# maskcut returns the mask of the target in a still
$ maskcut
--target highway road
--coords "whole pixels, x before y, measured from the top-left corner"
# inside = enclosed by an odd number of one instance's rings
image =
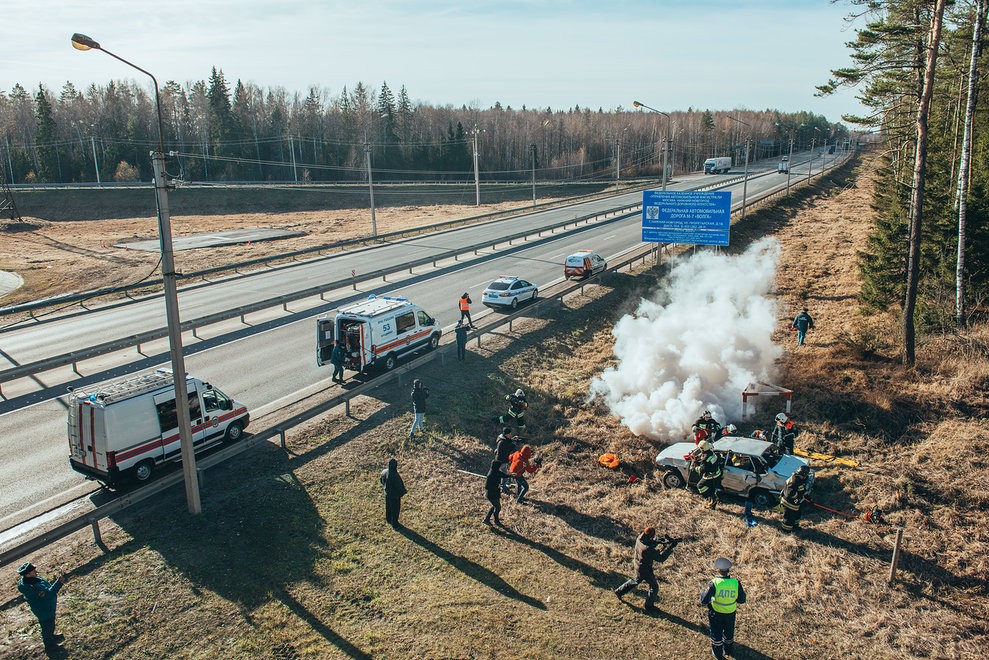
[[[249,327],[232,320],[200,332],[201,342],[185,334],[187,370],[255,409],[280,401],[291,401],[296,393],[329,380],[330,370],[315,365],[315,316],[372,293],[404,295],[420,304],[449,330],[459,317],[455,301],[466,288],[478,302],[481,290],[493,279],[506,274],[519,275],[543,288],[561,279],[563,258],[577,249],[592,248],[608,259],[640,244],[640,217],[636,215],[628,219],[599,222],[577,230],[483,251],[476,257],[416,268],[414,273],[386,283],[380,281],[327,293],[325,301],[314,298],[309,309],[301,301],[290,306],[291,314],[278,309],[252,315]],[[8,410],[0,415],[0,462],[4,486],[0,499],[0,531],[16,523],[28,508],[42,509],[87,485],[83,477],[68,468],[64,387],[115,378],[132,371],[152,368],[168,364],[167,343],[164,339],[142,347],[144,356],[129,351],[87,361],[81,378],[68,369],[53,371],[17,385],[23,390],[4,403]],[[520,231],[520,227],[556,223],[550,211],[488,224],[404,240],[256,276],[243,278],[182,292],[182,318],[191,318],[222,305],[234,307],[253,299],[273,297],[269,286],[280,291],[311,287],[313,282],[340,279],[357,265],[379,268],[385,263],[403,263],[434,251],[443,251]],[[94,312],[1,334],[2,352],[22,361],[64,352],[67,345],[92,345],[86,338],[129,335],[137,328],[165,324],[161,297],[139,303]],[[775,161],[750,165],[749,196],[785,182],[785,175],[775,175]],[[556,210],[571,217],[642,200],[641,192]],[[734,176],[682,176],[668,189],[686,189]],[[731,187],[735,207],[741,206],[741,181]]]

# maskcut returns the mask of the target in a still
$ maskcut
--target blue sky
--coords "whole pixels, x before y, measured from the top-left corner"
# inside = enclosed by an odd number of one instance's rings
[[[67,79],[79,87],[121,78],[140,79],[140,75],[102,53],[74,51],[68,42],[73,31],[86,34],[117,54],[154,73],[161,82],[207,79],[212,65],[222,69],[231,84],[238,79],[305,93],[311,85],[334,95],[360,81],[377,88],[385,80],[395,92],[404,84],[413,100],[442,105],[553,107],[630,108],[633,98],[664,111],[692,108],[808,110],[838,122],[842,113],[863,111],[851,92],[824,99],[814,98],[814,86],[826,81],[830,70],[849,63],[845,42],[855,38],[843,19],[850,7],[825,0],[683,0],[488,0],[371,0],[290,2],[273,0],[90,0],[76,3],[50,0],[11,0],[0,31],[5,47],[0,55],[0,89],[7,91],[18,82],[33,91],[40,81],[57,92]]]

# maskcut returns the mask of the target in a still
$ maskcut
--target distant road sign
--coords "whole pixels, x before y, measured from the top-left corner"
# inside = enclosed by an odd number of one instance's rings
[[[648,242],[727,246],[729,242],[731,198],[731,191],[644,191],[642,209],[642,242]]]

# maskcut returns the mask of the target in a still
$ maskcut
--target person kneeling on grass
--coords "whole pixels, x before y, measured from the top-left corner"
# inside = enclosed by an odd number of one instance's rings
[[[530,461],[532,454],[531,446],[523,445],[519,451],[515,452],[510,455],[510,475],[515,478],[518,486],[517,501],[520,505],[525,503],[525,496],[529,490],[529,486],[525,474],[534,474],[541,466],[541,460],[537,458]]]

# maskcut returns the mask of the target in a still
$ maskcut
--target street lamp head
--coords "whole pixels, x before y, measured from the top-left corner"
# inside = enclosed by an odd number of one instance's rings
[[[81,51],[87,51],[93,49],[100,49],[100,44],[94,40],[87,36],[79,33],[74,33],[71,38],[71,43],[74,48]]]
[[[642,104],[641,103],[637,101],[633,101],[633,107],[637,108],[642,106]]]

